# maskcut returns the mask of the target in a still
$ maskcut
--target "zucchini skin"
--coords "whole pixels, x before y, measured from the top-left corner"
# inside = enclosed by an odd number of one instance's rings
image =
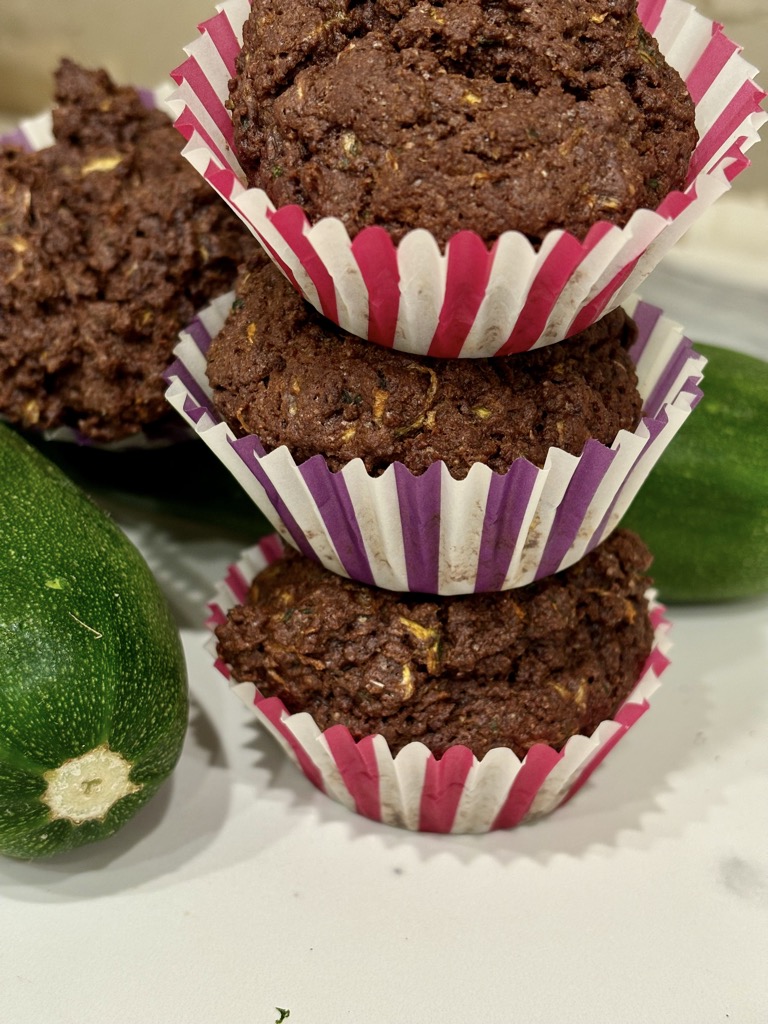
[[[768,595],[768,362],[721,346],[699,343],[694,347],[707,357],[703,386],[704,398],[654,467],[622,520],[622,525],[639,532],[655,556],[652,571],[660,599],[669,604],[701,604],[734,601]]]
[[[0,548],[3,557],[0,578],[0,852],[14,857],[37,858],[101,839],[117,831],[154,793],[175,767],[181,752],[188,722],[187,672],[180,637],[167,601],[142,556],[112,520],[55,466],[11,429],[0,423]],[[101,818],[74,823],[65,818],[55,818],[42,798],[47,788],[45,773],[104,744],[129,763],[133,791],[117,800]]]

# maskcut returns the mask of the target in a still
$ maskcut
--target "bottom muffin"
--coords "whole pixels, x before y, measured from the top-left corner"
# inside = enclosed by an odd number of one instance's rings
[[[650,552],[636,535],[621,530],[569,569],[515,591],[444,598],[382,591],[349,581],[290,551],[258,572],[258,558],[233,569],[212,606],[212,641],[222,670],[292,754],[312,782],[359,813],[406,827],[435,831],[479,831],[510,826],[553,809],[576,791],[600,760],[647,707],[646,699],[665,665],[665,623],[649,589]],[[273,537],[264,547],[270,561],[280,544]]]

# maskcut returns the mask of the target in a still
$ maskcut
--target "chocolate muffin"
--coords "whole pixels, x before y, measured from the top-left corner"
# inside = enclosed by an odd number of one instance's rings
[[[455,479],[463,479],[475,462],[481,462],[502,473],[520,456],[541,467],[553,445],[578,456],[589,437],[611,446],[619,429],[635,430],[642,411],[635,370],[628,351],[637,334],[634,323],[620,308],[569,340],[523,354],[491,359],[437,359],[410,355],[359,340],[325,319],[303,300],[270,261],[252,261],[239,278],[233,310],[209,349],[207,370],[214,406],[237,434],[256,434],[266,452],[285,444],[298,463],[321,453],[333,471],[359,456],[370,474],[378,475],[394,462],[401,462],[417,475],[442,459]]]
[[[683,188],[697,138],[693,103],[679,74],[670,67],[638,19],[635,0],[597,0],[587,5],[564,0],[332,0],[253,1],[229,94],[236,150],[249,184],[264,190],[276,205],[299,203],[312,219],[336,215],[353,235],[370,223],[384,227],[397,242],[408,229],[424,227],[442,244],[456,231],[469,228],[489,242],[506,230],[520,230],[537,246],[548,231],[563,227],[581,239],[598,219],[623,226],[637,208],[655,208],[670,191]]]
[[[591,734],[601,721],[611,718],[637,682],[654,640],[645,597],[651,556],[638,536],[622,529],[567,570],[513,591],[452,597],[399,594],[354,583],[291,551],[261,572],[251,584],[247,602],[229,610],[226,621],[216,627],[217,650],[236,680],[253,682],[264,697],[278,696],[290,713],[308,712],[321,729],[344,724],[356,739],[378,733],[384,736],[394,754],[411,741],[421,741],[438,756],[455,743],[468,746],[479,759],[493,747],[510,747],[521,759],[534,743],[543,743],[559,749],[572,734]]]
[[[98,442],[116,441],[175,418],[165,400],[162,373],[171,361],[178,332],[203,304],[232,287],[238,263],[257,246],[240,221],[180,154],[179,136],[165,113],[147,107],[134,88],[116,87],[105,72],[84,69],[65,59],[55,74],[54,144],[35,153],[8,144],[0,152],[0,415],[23,427],[41,430],[65,425]]]

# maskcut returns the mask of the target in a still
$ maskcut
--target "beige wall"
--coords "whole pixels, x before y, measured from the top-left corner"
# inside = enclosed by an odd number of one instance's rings
[[[153,86],[168,80],[169,71],[184,59],[183,46],[196,36],[196,23],[214,14],[215,0],[101,0],[0,0],[0,113],[10,117],[37,112],[49,104],[52,71],[61,56],[68,56],[85,64],[106,67],[118,81]],[[696,5],[704,13],[723,22],[729,35],[743,46],[746,59],[766,72],[758,79],[765,88],[768,84],[768,0],[702,0]],[[768,127],[761,144],[752,151],[754,166],[735,183],[738,191],[768,189]]]
[[[744,58],[761,70],[756,81],[768,91],[768,0],[700,0],[694,5],[705,15],[722,23],[730,38],[742,46]],[[761,142],[755,145],[750,152],[752,166],[737,179],[734,186],[734,194],[737,196],[757,191],[768,196],[768,124],[761,129]]]
[[[196,24],[215,13],[215,0],[73,0],[0,0],[0,112],[36,113],[50,103],[51,74],[61,56],[67,56],[85,65],[105,67],[118,81],[153,87],[168,80],[170,70],[184,59],[183,46],[197,35]]]

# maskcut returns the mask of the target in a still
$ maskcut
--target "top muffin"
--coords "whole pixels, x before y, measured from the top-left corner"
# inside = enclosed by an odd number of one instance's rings
[[[655,208],[670,191],[683,188],[696,139],[693,103],[682,81],[637,19],[635,0],[599,0],[586,6],[562,0],[445,0],[433,4],[408,0],[253,0],[229,101],[238,156],[251,186],[263,188],[277,206],[297,202],[311,218],[339,216],[351,236],[370,223],[383,226],[397,242],[410,228],[427,228],[442,245],[456,230],[471,229],[488,242],[507,230],[520,230],[537,246],[548,231],[562,227],[582,239],[597,220],[624,225],[637,208]]]

